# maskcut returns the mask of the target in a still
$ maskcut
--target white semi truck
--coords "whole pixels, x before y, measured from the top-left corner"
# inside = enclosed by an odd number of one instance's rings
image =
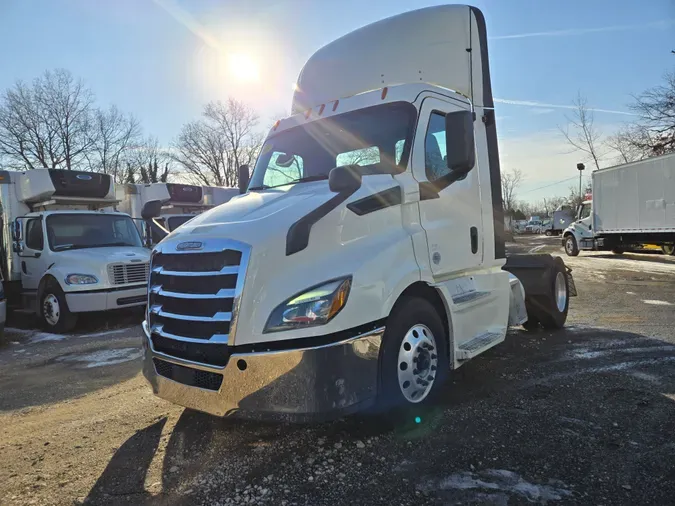
[[[592,198],[582,203],[577,211],[577,220],[563,232],[563,246],[568,256],[577,256],[580,250],[609,251],[620,254],[626,250],[639,248],[644,244],[660,245],[665,253],[673,254],[675,242],[675,153],[639,161],[598,170],[592,172]]]
[[[142,246],[142,239],[132,219],[126,214],[102,211],[116,203],[113,181],[109,175],[65,170],[37,169],[24,172],[0,171],[0,204],[2,208],[2,274],[10,307],[34,313],[41,318],[47,328],[56,332],[71,330],[75,326],[78,313],[141,306],[146,304],[150,251]]]
[[[505,257],[499,162],[484,17],[478,9],[466,6],[440,6],[405,13],[359,29],[322,48],[307,61],[298,79],[291,117],[276,122],[267,137],[245,194],[198,216],[165,238],[153,251],[147,320],[143,323],[145,348],[144,373],[158,396],[184,406],[222,416],[236,412],[331,416],[372,406],[415,405],[432,397],[449,372],[504,340],[509,324],[562,328],[568,312],[571,276],[560,258],[543,255]],[[159,212],[158,202],[146,205],[146,219]]]
[[[150,201],[159,200],[162,204],[160,215],[154,220],[155,224],[169,232],[171,232],[200,213],[226,202],[240,193],[238,188],[215,187],[172,183],[152,183],[150,184],[123,184],[117,186],[116,192],[119,203],[116,207],[119,211],[127,213],[134,219],[140,219],[143,206]],[[160,242],[160,231],[153,225],[151,232],[153,243]]]

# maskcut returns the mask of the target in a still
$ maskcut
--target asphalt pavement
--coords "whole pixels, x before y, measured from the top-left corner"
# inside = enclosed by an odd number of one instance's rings
[[[61,336],[35,330],[31,321],[12,321],[0,351],[0,504],[268,504],[273,505],[402,504],[673,504],[675,489],[675,258],[661,255],[581,253],[578,258],[565,257],[558,238],[520,237],[508,247],[510,252],[558,253],[573,270],[579,296],[572,299],[567,328],[557,332],[512,330],[506,341],[453,372],[441,396],[428,406],[390,415],[358,415],[323,424],[282,424],[220,419],[183,409],[154,397],[140,374],[140,313],[89,316],[77,334]]]

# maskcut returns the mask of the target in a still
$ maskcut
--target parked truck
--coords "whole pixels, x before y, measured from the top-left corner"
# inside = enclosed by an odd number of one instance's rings
[[[575,220],[575,216],[573,208],[567,204],[561,204],[554,212],[550,221],[546,222],[544,228],[544,232],[546,236],[557,236],[562,234]]]
[[[239,194],[239,189],[233,188],[205,186],[171,183],[153,183],[149,184],[128,184],[118,185],[116,192],[119,203],[116,209],[129,214],[132,218],[140,220],[143,207],[148,201],[159,200],[162,204],[160,216],[155,219],[155,224],[170,232],[174,230],[200,213],[228,201],[234,196]],[[152,243],[160,242],[160,232],[156,226],[151,229]]]
[[[567,255],[576,256],[580,250],[609,251],[620,254],[629,249],[638,249],[644,244],[655,244],[662,247],[665,253],[673,254],[675,242],[675,153],[594,171],[592,175],[593,192],[590,200],[584,201],[579,207],[576,221],[565,230],[563,236],[563,245]]]
[[[0,171],[0,184],[2,268],[5,289],[10,307],[37,315],[48,329],[57,332],[70,330],[75,326],[78,313],[146,305],[150,250],[142,247],[142,239],[132,219],[126,214],[102,211],[116,203],[113,181],[109,175],[65,170],[36,169],[24,172]]]
[[[274,123],[262,148],[246,193],[193,219],[164,239],[153,251],[147,320],[143,323],[145,355],[143,370],[156,395],[187,407],[222,416],[240,412],[331,416],[372,406],[417,405],[437,392],[449,372],[506,339],[507,326],[524,324],[552,329],[564,326],[573,285],[562,259],[544,255],[506,256],[499,162],[484,17],[478,9],[466,6],[438,6],[405,13],[361,28],[321,48],[306,63],[298,79],[291,116]]]

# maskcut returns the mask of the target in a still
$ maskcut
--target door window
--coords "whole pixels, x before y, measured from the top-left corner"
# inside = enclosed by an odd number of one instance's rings
[[[433,182],[450,173],[450,169],[447,167],[446,158],[445,115],[438,113],[432,113],[430,117],[429,123],[425,139],[425,164],[426,174],[429,181]]]
[[[591,205],[587,204],[585,204],[584,206],[583,204],[580,214],[580,219],[584,219],[589,217],[591,213]]]
[[[26,242],[25,240],[26,247],[33,250],[42,251],[44,246],[44,238],[40,219],[31,219],[27,220],[26,227]]]

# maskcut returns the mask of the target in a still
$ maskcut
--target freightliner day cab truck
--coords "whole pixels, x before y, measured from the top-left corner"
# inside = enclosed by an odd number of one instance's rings
[[[303,67],[293,100],[293,115],[274,124],[264,144],[245,194],[194,218],[160,242],[152,253],[148,314],[146,323],[144,373],[157,395],[184,406],[222,416],[237,412],[307,416],[331,416],[372,406],[415,405],[434,396],[448,372],[504,340],[509,324],[559,328],[565,323],[572,286],[563,261],[546,255],[505,258],[500,176],[484,17],[479,10],[466,6],[441,6],[410,12],[366,26],[337,40],[316,52]],[[149,205],[144,216],[154,215]]]
[[[127,213],[134,219],[140,219],[143,207],[148,201],[158,200],[162,202],[161,214],[154,220],[154,224],[165,229],[165,231],[171,232],[198,214],[228,201],[234,196],[239,195],[239,189],[233,188],[203,186],[173,183],[153,183],[149,184],[128,184],[118,185],[116,191],[119,202],[117,209],[122,212]],[[151,229],[153,243],[160,242],[160,231],[154,225]]]
[[[620,254],[627,250],[639,248],[644,244],[655,244],[661,246],[664,253],[673,255],[675,248],[675,153],[598,170],[592,172],[592,198],[582,203],[578,210],[576,222],[572,223],[563,233],[563,246],[568,256],[577,256],[580,250],[609,251]]]
[[[114,185],[110,175],[64,170],[37,169],[24,172],[0,171],[0,204],[2,208],[2,272],[9,303],[13,308],[37,314],[43,321],[46,328],[55,332],[71,330],[75,326],[78,313],[141,306],[146,304],[150,251],[142,246],[142,239],[132,219],[126,214],[102,211],[116,204]]]

